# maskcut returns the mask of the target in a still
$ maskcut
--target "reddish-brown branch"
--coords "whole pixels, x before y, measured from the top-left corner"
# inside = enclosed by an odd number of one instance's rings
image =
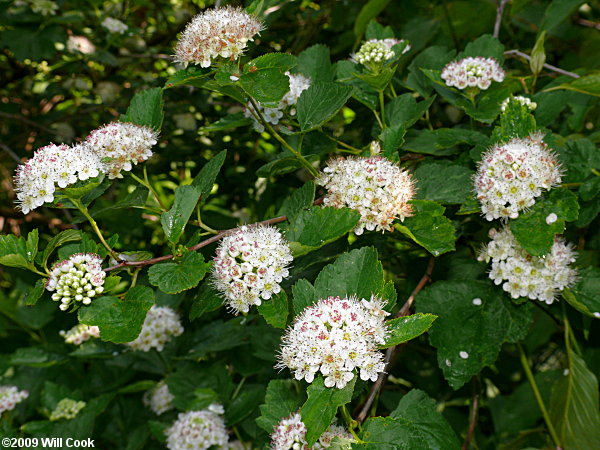
[[[479,395],[477,391],[477,383],[474,379],[474,390],[472,404],[470,421],[466,437],[464,441],[462,446],[462,450],[468,450],[472,439],[474,434],[475,429],[477,422],[478,407],[478,403]]]
[[[171,254],[140,261],[122,261],[115,265],[105,268],[104,271],[107,272],[125,267],[142,267],[173,259],[174,255]],[[220,240],[238,228],[232,228],[234,229],[223,230],[216,235],[188,248],[189,251],[196,251],[202,248]],[[278,223],[287,220],[287,216],[281,216],[252,224],[253,225],[265,225]]]
[[[387,379],[389,367],[393,358],[399,347],[399,345],[387,348],[384,361],[385,365],[384,371],[380,373],[377,379],[370,390],[369,394],[356,418],[357,422],[362,424],[367,418],[370,409],[378,393]],[[426,271],[419,282],[395,317],[397,318],[409,315],[410,309],[416,296],[425,286],[431,279],[433,270],[435,263],[435,258],[431,256]]]

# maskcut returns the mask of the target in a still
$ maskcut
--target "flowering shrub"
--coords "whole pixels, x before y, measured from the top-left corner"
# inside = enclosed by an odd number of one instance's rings
[[[514,448],[594,449],[600,441],[598,320],[600,316],[600,153],[598,143],[597,5],[558,0],[514,2],[323,1],[319,2],[110,2],[7,0],[0,9],[0,171],[0,438],[93,438],[96,448],[135,449],[321,449],[438,448],[443,450]]]

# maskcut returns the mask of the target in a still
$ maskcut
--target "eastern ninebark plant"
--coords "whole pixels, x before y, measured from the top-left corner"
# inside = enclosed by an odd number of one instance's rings
[[[590,366],[598,367],[598,349],[592,343],[600,316],[600,271],[597,267],[600,163],[596,133],[561,135],[556,103],[574,101],[588,106],[573,111],[583,117],[597,107],[598,75],[582,69],[575,74],[545,63],[544,38],[567,14],[559,0],[549,4],[532,56],[506,49],[498,38],[505,1],[499,2],[493,36],[485,34],[455,51],[438,46],[411,46],[409,39],[375,20],[387,3],[369,1],[356,19],[354,49],[332,63],[328,47],[318,43],[299,52],[260,52],[254,47],[278,22],[264,23],[274,11],[258,0],[245,9],[229,6],[205,10],[190,21],[176,41],[170,74],[161,86],[139,91],[119,119],[98,127],[72,145],[47,143],[16,168],[14,183],[16,207],[24,216],[42,208],[66,216],[75,226],[54,235],[44,228],[0,236],[0,265],[32,273],[22,281],[18,271],[8,268],[5,280],[25,285],[26,296],[0,304],[1,312],[16,329],[0,325],[0,340],[14,340],[0,365],[0,432],[7,436],[96,438],[101,445],[123,448],[326,448],[462,448],[526,447],[593,448],[600,442],[599,384]],[[234,131],[256,145],[189,156],[203,167],[176,184],[149,170],[154,153],[168,158],[170,143],[160,134],[169,118],[169,91],[202,92],[217,118],[200,129],[205,134]],[[254,152],[270,160],[253,172],[239,163],[241,152]],[[119,225],[119,209],[138,209],[133,233]],[[113,34],[127,33],[127,24],[106,16],[101,24]],[[530,67],[505,59],[515,55],[529,59]],[[565,337],[549,344],[549,336],[560,332]],[[536,369],[524,349],[536,353]],[[235,184],[245,176],[245,194]],[[94,54],[92,43],[79,53]],[[48,4],[43,16],[57,13]]]

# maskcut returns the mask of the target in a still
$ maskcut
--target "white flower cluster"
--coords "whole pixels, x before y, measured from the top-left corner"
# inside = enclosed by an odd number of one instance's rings
[[[520,246],[507,226],[499,232],[495,229],[490,230],[491,241],[482,249],[478,259],[487,262],[492,261],[492,267],[489,276],[497,285],[503,283],[503,289],[509,293],[513,298],[526,297],[539,300],[551,304],[559,292],[576,282],[577,274],[575,269],[568,266],[575,261],[575,253],[570,244],[566,244],[562,238],[556,237],[550,253],[541,257],[531,256]]]
[[[295,320],[285,333],[277,367],[281,368],[288,367],[298,380],[304,379],[311,384],[319,370],[325,377],[324,384],[328,387],[342,388],[354,378],[354,369],[360,369],[360,379],[376,381],[379,373],[385,370],[383,354],[379,352],[377,346],[384,343],[388,332],[384,322],[388,313],[383,310],[384,302],[373,296],[370,301],[363,299],[332,297],[320,300],[314,305],[305,309]]]
[[[51,144],[35,151],[34,156],[24,164],[18,166],[14,180],[17,199],[20,203],[19,207],[25,215],[45,203],[53,202],[55,193],[58,189],[65,188],[79,180],[83,181],[98,176],[102,168],[100,158],[96,155],[87,151],[84,146],[79,145],[73,146]]]
[[[104,170],[108,175],[110,179],[122,178],[121,170],[130,171],[133,164],[147,160],[152,154],[151,147],[157,143],[158,133],[151,128],[130,123],[113,122],[91,132],[85,143],[89,150],[98,156],[104,165]]]
[[[56,11],[58,10],[58,5],[54,1],[48,0],[30,0],[31,8],[33,12],[42,14],[44,16],[52,15],[56,15]]]
[[[56,406],[49,416],[49,421],[56,421],[62,419],[71,420],[75,418],[82,409],[86,407],[86,402],[82,401],[77,401],[68,398],[64,398],[58,402]]]
[[[332,442],[335,437],[340,437],[344,439],[353,440],[352,435],[346,431],[343,427],[333,424],[322,434],[317,442],[311,447],[309,447],[306,438],[307,429],[299,413],[296,412],[281,420],[275,427],[271,437],[271,450],[301,450],[329,448]]]
[[[368,66],[372,65],[374,63],[379,64],[394,58],[395,54],[392,49],[395,45],[403,43],[405,41],[392,38],[385,39],[372,39],[363,43],[358,52],[351,56],[353,60],[361,64]],[[403,54],[410,50],[410,45],[406,45],[401,54]]]
[[[273,125],[277,125],[284,114],[284,109],[289,108],[289,114],[293,116],[296,114],[295,106],[302,92],[310,87],[311,82],[310,79],[301,74],[292,74],[289,72],[285,72],[289,79],[289,83],[290,89],[284,96],[276,108],[265,107],[258,102],[258,108],[265,121]],[[253,129],[260,133],[265,129],[262,123],[257,120],[252,111],[256,112],[251,104],[250,106],[244,109],[244,116],[253,119]],[[254,109],[251,111],[250,108]]]
[[[149,407],[157,416],[169,410],[174,408],[173,402],[174,398],[170,392],[167,385],[164,380],[155,385],[156,386],[145,393],[142,399],[145,406]]]
[[[59,308],[63,311],[67,310],[71,304],[77,304],[74,302],[79,302],[85,305],[89,305],[93,297],[102,293],[105,276],[105,272],[101,268],[102,259],[99,255],[91,253],[78,253],[54,265],[45,286],[48,291],[56,291],[52,296],[52,300],[60,302]]]
[[[165,345],[170,341],[173,336],[180,336],[184,330],[181,324],[178,314],[171,308],[167,306],[161,307],[153,305],[146,315],[140,334],[135,340],[126,344],[133,349],[146,352],[155,347],[158,351],[162,351]]]
[[[113,33],[123,34],[124,32],[128,30],[128,25],[117,19],[111,17],[107,17],[102,21],[101,25],[110,32]]]
[[[96,47],[87,37],[83,36],[78,36],[72,35],[68,37],[66,46],[68,51],[73,53],[92,54],[96,52]]]
[[[222,406],[217,404],[212,404],[207,409],[199,411],[191,411],[179,414],[177,419],[170,428],[165,431],[167,438],[167,447],[171,450],[197,450],[206,449],[216,446],[219,448],[225,447],[228,442],[228,437],[223,418],[221,416],[224,411]]]
[[[541,140],[538,136],[521,139],[515,138],[506,143],[496,145],[489,149],[483,156],[474,179],[476,196],[481,204],[481,209],[487,220],[491,220],[499,218],[517,218],[520,211],[533,205],[536,197],[540,196],[544,189],[549,189],[561,182],[561,171],[559,163],[554,155]]]
[[[245,12],[240,8],[229,7],[209,9],[194,17],[188,24],[183,32],[175,48],[175,61],[185,64],[191,63],[198,64],[205,68],[210,67],[212,59],[219,57],[228,58],[233,61],[242,53],[246,46],[248,41],[252,41],[254,36],[263,29],[263,24],[253,16]]]
[[[468,57],[461,60],[448,63],[442,70],[441,77],[449,87],[453,86],[459,89],[464,89],[468,87],[477,87],[484,90],[490,86],[492,81],[501,82],[505,79],[505,72],[497,61],[493,58],[473,57]]]
[[[527,97],[521,96],[515,96],[513,97],[507,97],[501,105],[501,112],[505,112],[508,106],[509,102],[513,101],[518,103],[525,107],[531,111],[536,110],[537,104]]]
[[[9,411],[15,408],[16,405],[29,396],[29,392],[25,390],[19,391],[16,386],[0,385],[0,417],[5,411]]]
[[[324,198],[323,205],[339,208],[348,207],[356,210],[360,213],[361,217],[354,232],[359,235],[363,233],[364,229],[371,230],[389,231],[391,223],[397,218],[403,219],[412,215],[412,208],[408,201],[414,197],[414,183],[411,175],[396,164],[381,156],[341,158],[331,160],[317,179],[317,183],[325,187],[328,191]]]
[[[247,313],[252,305],[261,305],[262,300],[269,300],[274,294],[278,294],[281,290],[280,284],[289,274],[287,267],[293,259],[288,243],[277,229],[271,226],[258,226],[252,227],[242,226],[236,231],[222,239],[215,256],[213,268],[214,286],[224,296],[226,304],[236,314]]]
[[[90,326],[83,324],[79,324],[66,331],[62,330],[58,333],[65,339],[65,343],[78,345],[92,338],[100,338],[100,332],[99,327],[95,326]]]

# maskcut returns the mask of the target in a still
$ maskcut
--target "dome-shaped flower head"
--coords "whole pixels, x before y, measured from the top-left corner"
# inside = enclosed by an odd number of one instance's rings
[[[394,46],[406,42],[402,40],[391,38],[386,39],[372,39],[364,42],[358,51],[351,55],[351,59],[369,68],[373,69],[382,66],[385,62],[395,58]],[[410,50],[410,46],[408,42],[402,51],[403,54]]]
[[[271,226],[256,226],[252,227],[242,226],[234,232],[223,238],[218,248],[214,259],[213,272],[214,286],[222,294],[228,307],[236,314],[247,313],[252,305],[259,305],[281,291],[280,282],[289,275],[288,266],[293,259],[288,243],[277,229]]]
[[[319,372],[325,377],[324,384],[328,387],[342,388],[354,378],[354,369],[360,370],[360,379],[375,381],[385,367],[382,354],[377,347],[384,343],[388,332],[384,322],[388,313],[383,310],[384,302],[373,296],[370,301],[364,299],[332,297],[320,300],[315,304],[307,308],[295,319],[294,323],[285,333],[279,357],[278,368],[289,367],[297,380],[304,379],[310,384]]]
[[[86,405],[86,402],[82,401],[78,401],[68,398],[64,398],[58,402],[56,406],[50,415],[49,420],[52,421],[57,421],[61,419],[70,420],[74,419],[79,413]]]
[[[537,104],[527,97],[522,96],[506,97],[506,99],[501,103],[501,112],[505,112],[508,106],[509,102],[515,102],[525,107],[530,111],[536,110]]]
[[[78,345],[92,338],[100,338],[100,332],[99,327],[95,326],[90,326],[83,324],[78,324],[67,331],[61,330],[59,334],[63,337],[66,343]]]
[[[164,380],[158,383],[155,387],[145,392],[142,400],[145,406],[149,407],[157,416],[169,410],[174,408],[173,401],[174,397],[170,392],[167,384],[166,384]]]
[[[481,206],[482,212],[488,221],[499,218],[517,218],[521,210],[532,206],[535,202],[535,198],[541,195],[542,191],[550,189],[561,181],[561,172],[560,165],[554,154],[537,136],[521,139],[515,138],[506,143],[495,145],[484,154],[477,170],[474,180],[474,189]]]
[[[323,433],[313,447],[309,447],[306,438],[307,429],[299,413],[295,412],[289,416],[281,419],[275,427],[271,436],[271,450],[301,450],[329,448],[334,438],[339,437],[344,439],[353,440],[352,435],[346,431],[343,427],[333,424]]]
[[[128,30],[128,25],[117,19],[111,17],[107,17],[102,21],[101,25],[110,32],[113,33],[123,34],[124,32]]]
[[[245,12],[241,8],[229,7],[209,9],[196,16],[188,23],[175,48],[175,61],[185,64],[199,64],[205,68],[210,67],[212,60],[218,57],[228,58],[233,61],[238,58],[245,48],[248,42],[253,40],[254,36],[263,29],[263,24],[255,17]]]
[[[577,271],[569,266],[575,261],[575,253],[571,245],[566,243],[562,238],[556,237],[550,252],[546,256],[539,257],[528,254],[519,244],[507,226],[500,231],[494,229],[490,230],[491,241],[483,247],[478,257],[480,261],[492,262],[489,278],[493,280],[496,285],[502,284],[504,290],[510,294],[513,298],[526,297],[539,300],[551,304],[555,299],[560,291],[574,283],[577,278]]]
[[[70,147],[66,145],[59,145],[51,144],[35,151],[34,156],[24,164],[18,166],[14,180],[17,199],[20,204],[19,208],[26,214],[45,203],[50,203],[54,201],[55,192],[75,183],[79,180],[83,181],[98,176],[102,168],[100,158],[90,153],[81,145]]]
[[[339,208],[348,207],[356,210],[362,215],[354,232],[361,235],[365,228],[370,231],[374,230],[389,231],[391,223],[397,218],[401,220],[412,215],[412,206],[407,202],[414,197],[414,183],[411,175],[396,164],[381,156],[338,158],[330,161],[316,180],[318,184],[324,186],[328,191],[324,198],[323,205]]]
[[[146,352],[153,348],[162,351],[165,345],[171,340],[173,336],[180,336],[184,330],[181,324],[178,314],[171,308],[167,306],[160,307],[153,305],[147,313],[139,336],[133,341],[126,344],[133,349]]]
[[[482,90],[486,89],[490,86],[492,81],[501,82],[505,79],[505,73],[501,66],[494,58],[472,57],[468,57],[458,61],[454,61],[447,64],[442,70],[441,77],[449,87],[453,86],[459,89],[464,89],[468,87],[476,87]]]
[[[29,396],[29,392],[25,390],[19,391],[18,387],[5,385],[0,387],[0,417],[5,411],[9,411],[15,408],[16,405]]]
[[[191,411],[184,413],[180,413],[177,420],[165,432],[167,439],[167,448],[171,450],[198,450],[211,448],[213,446],[221,448],[227,445],[228,441],[228,437],[224,422],[222,415],[224,411],[221,405],[213,404],[206,409],[199,411]]]
[[[105,273],[101,267],[102,259],[99,255],[92,253],[79,253],[71,256],[67,259],[55,264],[52,268],[50,275],[46,283],[46,289],[52,292],[56,291],[52,296],[52,300],[60,302],[59,308],[63,311],[66,311],[70,305],[77,307],[81,305],[89,305],[94,297],[103,292],[103,286],[105,278]]]
[[[84,143],[89,150],[100,158],[103,164],[104,168],[110,179],[122,178],[121,170],[130,171],[133,164],[147,160],[152,154],[151,148],[157,143],[158,133],[151,128],[130,123],[113,122],[91,132]]]

